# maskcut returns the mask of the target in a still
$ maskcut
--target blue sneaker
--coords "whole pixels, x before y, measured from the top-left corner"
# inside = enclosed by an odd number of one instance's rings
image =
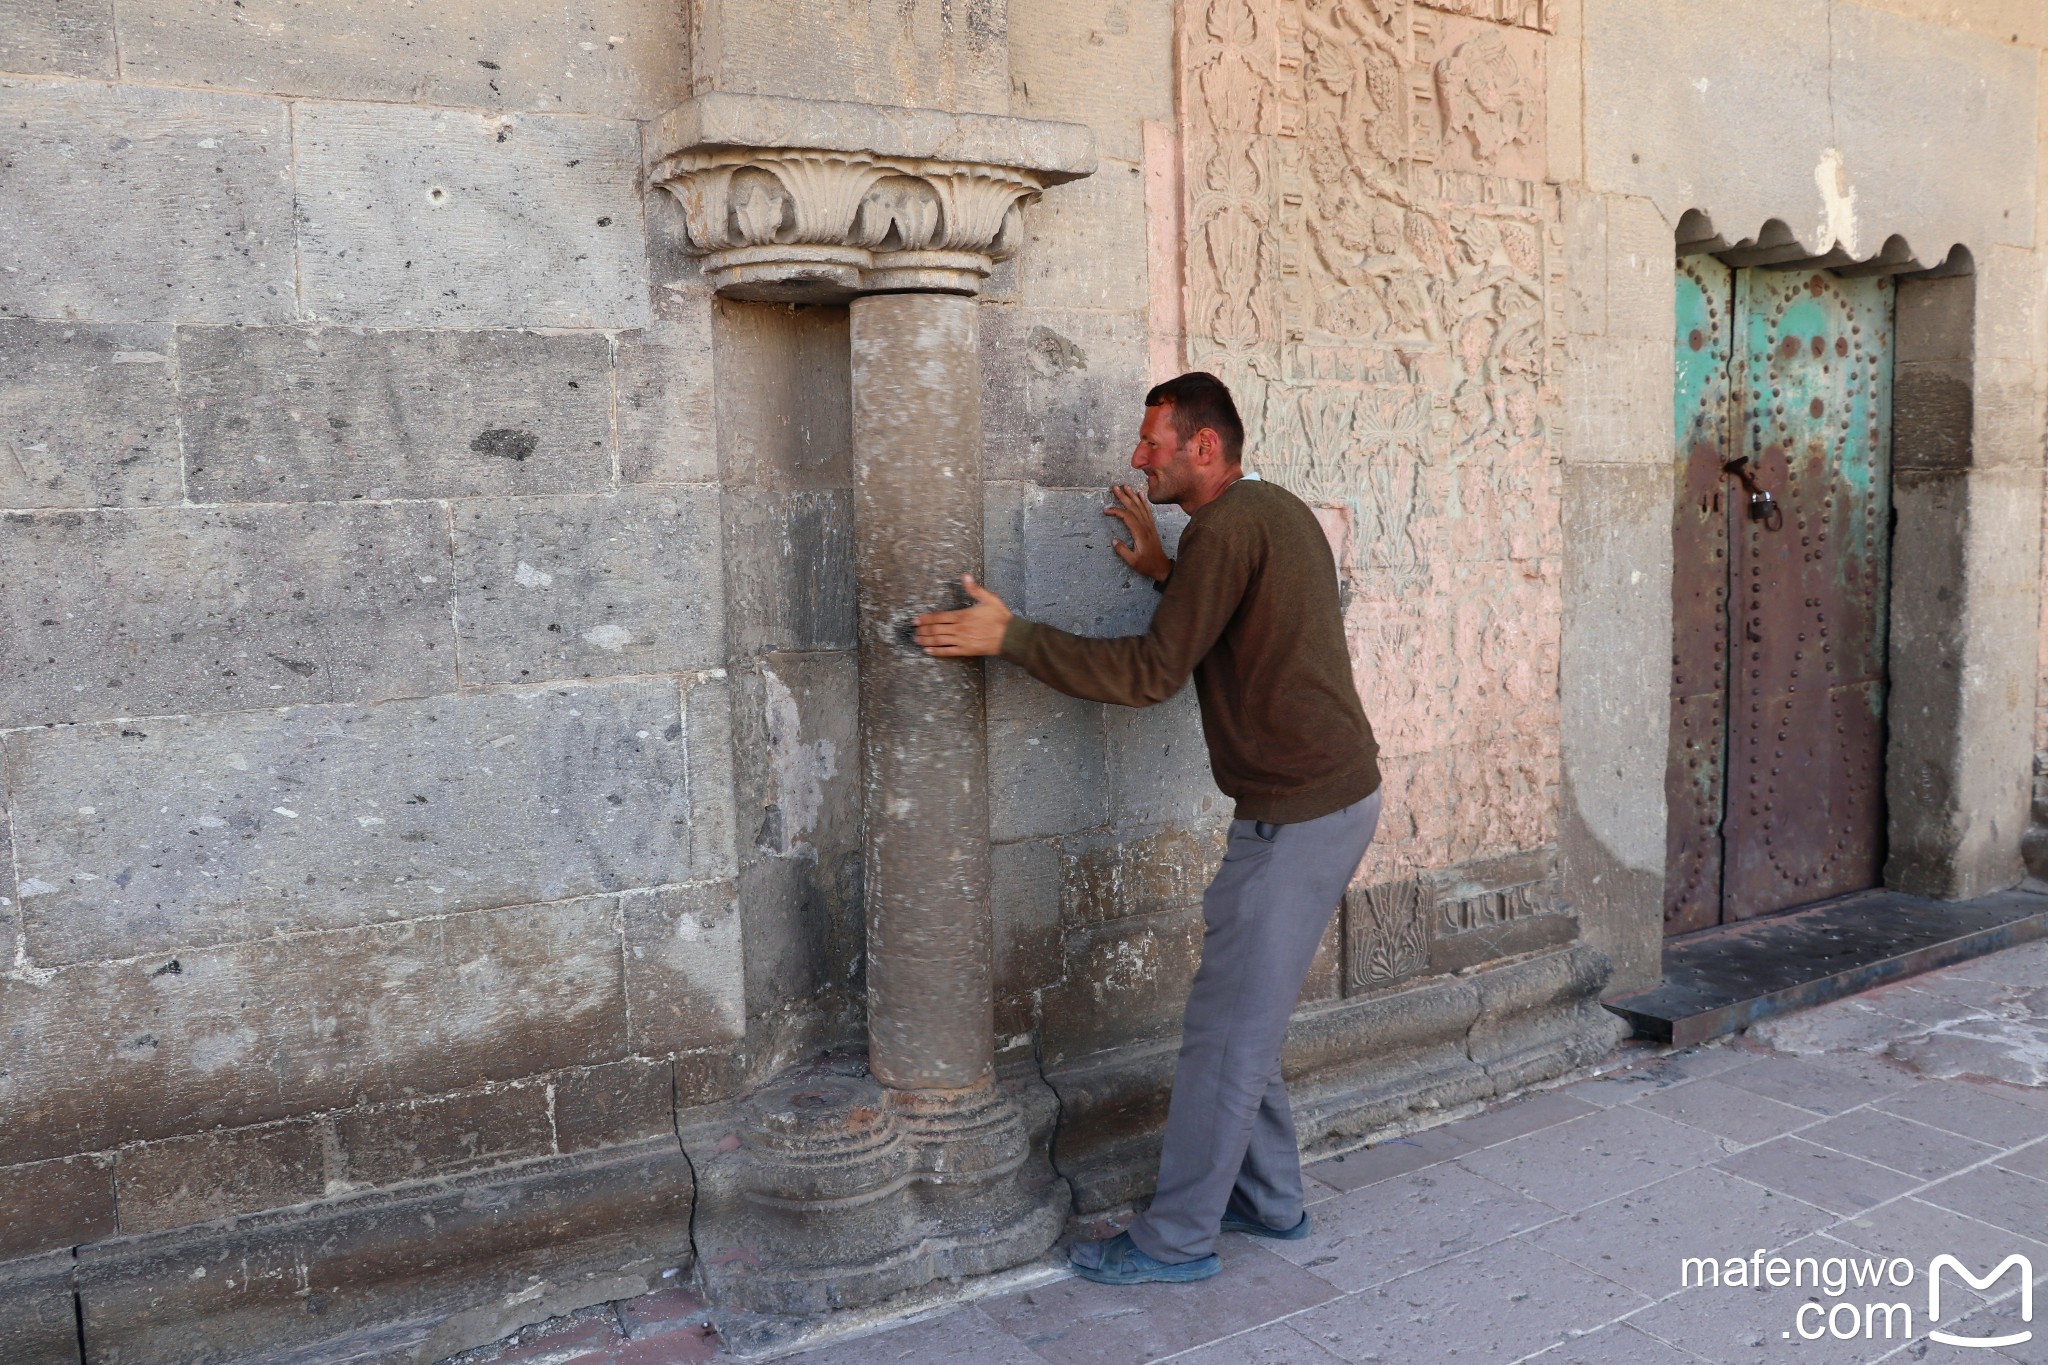
[[[1197,1281],[1216,1275],[1221,1269],[1220,1259],[1213,1253],[1191,1262],[1170,1264],[1157,1261],[1135,1245],[1127,1233],[1102,1241],[1075,1243],[1070,1250],[1070,1261],[1078,1275],[1093,1282],[1118,1285],[1156,1282],[1173,1283]]]
[[[1297,1223],[1287,1229],[1275,1229],[1268,1225],[1227,1209],[1221,1221],[1221,1231],[1236,1232],[1269,1239],[1296,1241],[1304,1239],[1310,1235],[1310,1217],[1305,1211]]]

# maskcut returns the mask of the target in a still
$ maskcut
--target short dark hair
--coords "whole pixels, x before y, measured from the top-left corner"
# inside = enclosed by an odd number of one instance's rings
[[[1147,393],[1144,402],[1147,408],[1170,404],[1172,425],[1181,441],[1191,440],[1204,427],[1214,430],[1219,438],[1224,456],[1230,464],[1240,464],[1244,440],[1244,427],[1233,398],[1224,382],[1212,373],[1198,371],[1183,374],[1155,386]]]

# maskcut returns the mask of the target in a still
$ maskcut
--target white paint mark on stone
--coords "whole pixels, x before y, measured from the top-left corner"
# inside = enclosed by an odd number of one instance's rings
[[[631,642],[632,636],[630,631],[614,623],[606,623],[583,633],[582,639],[609,652],[618,652],[627,644]]]
[[[245,757],[238,753],[232,753],[225,756],[222,761],[228,766],[236,771],[245,772],[249,770],[249,764]]]
[[[294,819],[298,818],[298,813],[293,810],[280,806],[272,808],[274,813],[290,818]]]
[[[1853,256],[1860,254],[1855,206],[1856,191],[1850,181],[1845,162],[1837,149],[1829,148],[1824,151],[1815,171],[1815,181],[1825,203],[1820,241],[1824,250],[1830,242],[1838,244]]]
[[[829,738],[806,742],[802,738],[802,720],[793,691],[771,669],[762,668],[767,695],[767,719],[776,804],[783,820],[780,853],[791,853],[807,847],[801,837],[815,830],[824,802],[824,784],[837,774],[836,747]]]
[[[199,818],[196,822],[202,828],[214,829],[226,827],[226,821],[216,816],[206,815]]]
[[[124,350],[115,352],[112,357],[113,363],[118,365],[129,364],[167,364],[167,358],[159,352],[142,350]]]
[[[554,579],[552,574],[535,568],[524,561],[520,561],[516,567],[514,578],[517,583],[525,587],[550,587]]]
[[[385,822],[382,817],[370,816],[372,817],[358,817],[358,825],[364,828],[370,828],[383,825]]]
[[[19,892],[23,899],[39,895],[52,894],[58,892],[60,888],[38,878],[31,878],[19,884]]]

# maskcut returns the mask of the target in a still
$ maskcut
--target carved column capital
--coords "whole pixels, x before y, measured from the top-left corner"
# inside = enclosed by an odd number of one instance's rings
[[[1085,129],[1015,119],[759,97],[706,96],[664,118],[649,180],[669,191],[682,207],[686,249],[704,258],[707,275],[720,295],[781,301],[840,299],[863,293],[922,291],[974,295],[995,263],[1014,253],[1020,232],[1018,210],[1048,186],[1093,171],[1092,142]]]

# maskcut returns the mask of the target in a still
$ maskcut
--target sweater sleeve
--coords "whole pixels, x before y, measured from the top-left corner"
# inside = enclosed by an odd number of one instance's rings
[[[1085,638],[1039,623],[1014,617],[1002,640],[1002,655],[1058,691],[1085,700],[1140,707],[1167,701],[1185,685],[1195,665],[1208,653],[1240,605],[1249,577],[1248,557],[1231,536],[1211,534],[1207,528],[1189,527],[1182,535],[1179,557],[1163,590],[1148,630],[1143,635],[1109,638]]]

